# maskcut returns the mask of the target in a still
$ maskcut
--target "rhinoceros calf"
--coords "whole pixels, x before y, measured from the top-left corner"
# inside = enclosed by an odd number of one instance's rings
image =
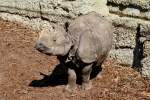
[[[58,26],[54,27],[54,31],[48,32],[45,30],[41,31],[41,33],[37,42],[36,45],[37,50],[38,50],[46,54],[54,55],[64,57],[64,61],[66,65],[68,68],[68,83],[66,87],[66,89],[70,90],[74,90],[76,87],[76,82],[77,78],[76,73],[74,69],[75,69],[72,65],[67,63],[72,63],[76,66],[75,67],[80,69],[81,71],[82,81],[82,85],[83,89],[90,89],[91,85],[91,82],[89,82],[90,76],[90,74],[92,70],[92,66],[95,64],[99,66],[101,65],[104,60],[107,56],[111,48],[112,44],[112,35],[113,31],[112,24],[103,17],[95,12],[91,12],[87,14],[79,17],[74,20],[70,23],[66,29],[63,27]]]

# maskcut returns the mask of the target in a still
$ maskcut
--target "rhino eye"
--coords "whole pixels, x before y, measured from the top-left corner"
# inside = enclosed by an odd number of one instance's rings
[[[54,42],[56,42],[56,39],[53,39]]]
[[[56,27],[52,26],[53,29],[56,29],[54,28]]]

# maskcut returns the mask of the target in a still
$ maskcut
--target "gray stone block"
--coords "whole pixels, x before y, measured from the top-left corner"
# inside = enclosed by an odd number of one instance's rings
[[[121,17],[117,15],[111,14],[111,17],[108,18],[111,19],[113,24],[114,24],[114,26],[118,27],[122,27],[128,29],[136,30],[139,22],[140,22],[140,20],[132,18],[126,17]]]
[[[141,36],[147,37],[146,36],[150,35],[150,23],[146,23],[142,22],[144,23],[140,23],[140,32]]]
[[[123,16],[136,18],[146,20],[150,20],[150,4],[149,6],[150,0],[108,0],[108,5],[110,12],[111,13],[116,14],[120,16]]]
[[[122,14],[129,16],[137,17],[140,16],[138,17],[142,16],[140,14],[140,10],[135,8],[125,8],[122,12]]]
[[[119,49],[115,50],[117,49],[112,49],[110,52],[109,56],[114,59],[115,59],[120,63],[127,65],[132,65],[134,57],[133,53],[133,49]]]
[[[142,62],[142,72],[141,72],[143,77],[148,78],[150,79],[150,57],[147,57],[143,59]]]
[[[150,57],[150,41],[145,41],[143,45],[143,51],[144,57]]]
[[[35,17],[36,16],[40,16],[40,12],[39,14],[40,11],[39,2],[41,0],[32,0],[34,1],[30,0],[21,0],[23,1],[17,0],[0,0],[0,11],[3,12],[11,13],[16,14],[27,16]]]
[[[138,33],[134,30],[124,28],[120,27],[115,27],[114,36],[113,35],[114,40],[114,44],[115,48],[132,48],[133,49],[135,47],[136,33]]]
[[[113,3],[117,5],[130,6],[131,6],[142,9],[143,10],[149,10],[150,8],[150,4],[149,6],[150,0],[107,0],[108,2]]]

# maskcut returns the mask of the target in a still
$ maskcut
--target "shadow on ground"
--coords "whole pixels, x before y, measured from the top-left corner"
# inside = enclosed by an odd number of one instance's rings
[[[46,87],[51,86],[66,85],[68,82],[68,77],[67,70],[68,70],[66,66],[63,65],[65,64],[58,64],[55,68],[51,74],[47,75],[43,74],[44,73],[39,73],[44,76],[43,79],[37,80],[33,80],[29,85],[29,86],[36,87]],[[98,66],[93,66],[93,68],[90,79],[91,79],[95,78],[98,74],[99,73],[102,71],[102,68]],[[80,72],[82,71],[76,70],[77,76],[77,84],[81,85],[82,79],[80,75],[81,75]]]
[[[42,73],[39,73],[44,76],[43,79],[39,80],[33,80],[29,85],[29,86],[36,87],[43,87],[52,86],[63,85],[67,84],[67,69],[64,65],[61,64],[57,65],[51,74],[47,75],[46,75]]]

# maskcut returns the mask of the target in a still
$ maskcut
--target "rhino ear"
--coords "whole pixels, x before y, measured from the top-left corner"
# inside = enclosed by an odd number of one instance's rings
[[[39,37],[43,36],[44,33],[46,33],[46,31],[47,30],[43,29],[39,32]]]
[[[69,29],[70,22],[65,22],[64,27],[65,31],[68,32],[68,27]]]

